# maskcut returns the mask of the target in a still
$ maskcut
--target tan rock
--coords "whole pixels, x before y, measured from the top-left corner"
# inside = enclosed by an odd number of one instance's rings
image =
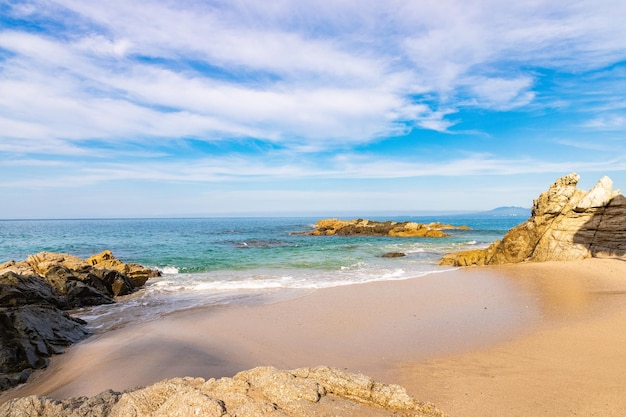
[[[25,261],[16,262],[11,260],[0,264],[0,274],[11,271],[20,274],[34,274],[45,277],[52,268],[64,267],[72,271],[85,272],[92,268],[113,270],[121,273],[127,276],[130,280],[135,288],[142,287],[149,278],[159,276],[159,271],[148,268],[138,264],[125,263],[115,257],[110,250],[106,250],[98,254],[94,255],[84,260],[76,256],[68,254],[47,252],[41,252],[37,254],[29,255]]]
[[[393,221],[380,222],[360,219],[352,220],[342,220],[334,218],[321,220],[316,223],[315,230],[309,233],[311,235],[335,235],[350,236],[354,235],[373,236],[414,237],[421,237],[436,238],[448,236],[444,231],[450,229],[461,229],[468,230],[467,226],[455,226],[448,224],[437,223],[423,224],[412,222],[391,222]]]
[[[34,415],[42,417],[60,417],[80,415],[116,417],[129,416],[141,417],[156,416],[199,416],[291,417],[330,416],[357,417],[366,416],[443,417],[444,413],[431,404],[416,401],[400,386],[377,383],[367,376],[349,373],[329,367],[305,368],[285,372],[271,367],[261,367],[242,372],[231,378],[211,379],[207,381],[201,378],[176,378],[162,381],[148,387],[131,390],[122,394],[108,391],[92,398],[83,397],[57,401],[35,396],[12,400],[0,406],[0,415],[11,417]]]
[[[61,265],[73,270],[81,270],[90,266],[82,259],[73,255],[59,253],[45,252],[40,252],[40,253],[28,256],[26,261],[38,275],[45,276],[49,269],[57,265]]]
[[[159,272],[138,264],[124,263],[113,255],[110,250],[105,250],[99,254],[93,255],[86,259],[86,263],[94,268],[115,270],[126,275],[136,288],[143,286],[148,279],[159,275]]]
[[[576,188],[580,176],[574,173],[560,178],[534,201],[530,219],[507,232],[503,239],[494,243],[487,248],[445,255],[440,261],[440,265],[453,265],[460,266],[528,262],[577,260],[592,257],[604,256],[621,257],[626,256],[626,198],[618,191],[612,191],[612,181],[607,177],[603,177],[588,193]]]
[[[17,262],[13,260],[10,260],[0,264],[0,275],[5,274],[3,273],[13,272],[20,275],[31,275],[36,274],[33,268],[29,264],[24,261]]]

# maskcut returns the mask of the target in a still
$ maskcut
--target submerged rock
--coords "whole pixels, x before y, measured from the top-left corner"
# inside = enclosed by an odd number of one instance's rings
[[[449,236],[444,230],[455,229],[468,229],[467,226],[455,226],[447,224],[437,223],[424,224],[411,222],[396,222],[390,221],[380,222],[360,219],[352,220],[328,219],[324,219],[317,222],[314,230],[308,234],[313,235],[328,235],[351,236],[355,235],[372,236],[413,237],[431,237],[435,238]]]
[[[382,255],[383,258],[392,258],[405,257],[406,255],[405,253],[401,252],[389,252]]]
[[[619,191],[612,191],[612,182],[608,177],[604,177],[588,192],[576,188],[580,175],[572,173],[557,180],[549,189],[534,200],[530,219],[510,230],[501,241],[496,241],[487,248],[445,255],[440,261],[440,265],[466,266],[526,262],[577,260],[600,256],[623,257],[626,253],[626,199]]]
[[[403,387],[378,383],[367,376],[345,372],[337,369],[325,367],[296,369],[292,371],[283,371],[270,367],[261,367],[242,372],[231,378],[212,379],[192,378],[176,378],[162,381],[148,387],[130,390],[123,393],[107,391],[91,398],[81,397],[59,401],[37,396],[14,399],[0,406],[0,415],[11,417],[34,415],[42,417],[88,416],[99,417],[136,416],[218,416],[275,417],[336,416],[355,417],[364,415],[371,416],[440,417],[445,414],[431,404],[419,402],[408,395]]]

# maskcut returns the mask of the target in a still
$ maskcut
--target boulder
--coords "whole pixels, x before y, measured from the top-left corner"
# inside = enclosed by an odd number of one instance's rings
[[[93,274],[85,270],[81,272],[71,270],[65,266],[58,264],[51,267],[46,271],[46,275],[42,277],[44,282],[48,284],[56,291],[58,295],[65,298],[69,308],[98,305],[103,304],[109,304],[113,302],[112,296],[117,295],[112,292],[110,287],[98,277],[96,272]]]
[[[0,407],[0,415],[11,417],[34,415],[42,417],[87,416],[100,417],[137,416],[220,416],[273,417],[338,416],[353,417],[365,415],[369,416],[442,417],[444,413],[431,404],[419,402],[408,395],[403,387],[379,383],[364,375],[345,372],[337,369],[325,367],[296,369],[292,371],[283,371],[270,367],[261,367],[242,372],[231,378],[212,379],[192,378],[176,378],[162,381],[148,387],[130,390],[123,393],[108,391],[91,398],[81,397],[59,401],[38,396],[34,396],[11,400]]]
[[[31,369],[45,367],[50,355],[61,353],[65,347],[82,339],[89,334],[82,321],[71,317],[62,311],[73,308],[113,303],[113,297],[129,294],[145,282],[149,276],[154,276],[159,273],[139,265],[125,264],[114,258],[110,251],[105,251],[95,260],[91,258],[87,261],[72,255],[46,252],[31,255],[23,262],[8,261],[0,265],[0,390],[25,381]],[[133,280],[120,270],[135,274]]]
[[[623,257],[626,253],[626,199],[620,192],[612,190],[612,181],[607,177],[603,177],[590,191],[586,192],[577,188],[579,177],[575,172],[559,179],[534,201],[531,216],[527,221],[513,228],[499,241],[493,243],[487,248],[445,255],[440,261],[441,265],[463,266],[529,262],[577,260],[585,258],[605,256],[614,257]]]
[[[443,230],[456,229],[468,229],[467,226],[454,226],[449,224],[435,223],[425,224],[410,222],[396,222],[390,221],[380,222],[360,219],[352,220],[330,219],[324,219],[317,222],[314,230],[308,234],[316,236],[325,235],[352,236],[356,235],[369,236],[413,237],[422,237],[435,238],[449,236]]]
[[[90,267],[84,260],[73,255],[59,253],[45,252],[40,252],[40,253],[28,256],[25,262],[32,268],[35,273],[41,276],[45,276],[48,270],[58,265],[62,265],[71,270],[79,271],[80,270],[86,270]]]
[[[123,274],[129,279],[134,287],[142,287],[149,278],[159,276],[160,272],[157,270],[153,270],[138,264],[131,264],[124,263],[120,260],[114,257],[110,250],[106,250],[98,254],[94,255],[86,259],[86,263],[98,269],[105,269],[114,270]]]
[[[39,277],[34,275],[22,275],[10,271],[0,275],[0,307],[15,307],[36,304],[47,304],[62,308],[68,307],[65,299],[55,292],[54,289]]]
[[[85,338],[90,333],[84,326],[84,321],[71,317],[54,306],[46,305],[24,305],[16,307],[0,307],[0,388],[5,389],[16,383],[23,382],[28,375],[25,370],[47,367],[49,357],[54,354],[62,353],[65,347]]]
[[[80,292],[84,292],[84,284],[91,287],[108,297],[125,295],[144,285],[149,278],[159,276],[161,272],[136,264],[127,264],[116,258],[108,249],[85,260],[73,255],[59,253],[43,252],[28,256],[25,261],[17,262],[11,260],[0,265],[0,275],[6,272],[13,272],[24,275],[38,275],[46,281],[58,292],[65,295],[72,288],[77,286],[81,288]],[[93,305],[92,301],[82,305]],[[82,304],[75,302],[75,307]],[[76,282],[81,281],[83,285]]]

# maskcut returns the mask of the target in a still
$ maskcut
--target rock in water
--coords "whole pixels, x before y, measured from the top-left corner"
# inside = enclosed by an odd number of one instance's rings
[[[440,262],[441,265],[453,265],[458,266],[500,264],[507,263],[576,260],[599,256],[622,257],[626,254],[626,199],[619,191],[612,191],[612,182],[606,175],[588,192],[576,188],[579,178],[578,174],[572,173],[557,180],[549,189],[534,200],[530,219],[510,230],[502,240],[493,243],[488,248],[444,255]]]
[[[389,253],[385,253],[381,256],[384,258],[392,258],[405,257],[406,255],[405,253],[401,252],[387,252]]]
[[[0,415],[10,417],[37,415],[41,417],[89,416],[93,417],[150,416],[207,416],[284,417],[333,416],[355,417],[365,415],[369,416],[442,417],[444,413],[431,404],[416,401],[400,386],[377,383],[370,378],[360,374],[353,374],[329,367],[305,368],[285,372],[271,367],[261,367],[242,372],[231,378],[211,379],[207,381],[201,378],[177,378],[162,381],[145,388],[135,389],[120,393],[108,391],[91,398],[81,397],[60,401],[34,396],[11,400],[0,407]]]
[[[467,226],[455,226],[448,224],[436,223],[424,224],[412,222],[396,222],[390,221],[380,222],[360,219],[352,220],[328,219],[323,219],[316,223],[315,230],[308,234],[317,236],[322,235],[355,236],[353,235],[372,236],[413,237],[421,237],[436,238],[450,236],[443,230],[456,229],[468,229]]]
[[[153,270],[138,264],[130,264],[124,263],[120,260],[114,257],[110,250],[106,250],[101,253],[92,256],[85,261],[94,268],[101,269],[114,270],[125,275],[132,283],[132,284],[136,289],[144,285],[149,278],[158,276],[160,275],[159,271]]]

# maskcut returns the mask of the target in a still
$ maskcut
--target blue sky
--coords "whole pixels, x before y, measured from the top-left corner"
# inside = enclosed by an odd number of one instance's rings
[[[1,218],[150,217],[154,216],[412,214],[442,210],[484,210],[503,205],[526,206],[558,177],[576,171],[582,176],[580,188],[590,188],[604,174],[612,178],[616,188],[626,187],[626,3],[621,0],[548,1],[452,0],[420,1],[285,1],[231,0],[227,1],[67,0],[18,1],[0,0],[0,168]]]

